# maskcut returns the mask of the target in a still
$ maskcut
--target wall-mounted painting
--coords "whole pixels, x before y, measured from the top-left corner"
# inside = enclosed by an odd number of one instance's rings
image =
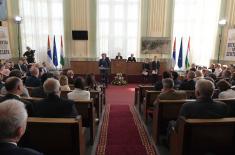
[[[144,54],[162,54],[166,53],[164,54],[170,53],[171,49],[171,42],[170,38],[162,37],[142,37],[141,44],[141,53]]]
[[[3,21],[7,19],[7,0],[0,0],[0,21]]]

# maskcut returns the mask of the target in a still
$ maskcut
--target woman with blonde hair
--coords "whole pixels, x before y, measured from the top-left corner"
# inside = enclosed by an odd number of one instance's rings
[[[67,76],[63,75],[62,75],[59,80],[61,87],[60,86],[62,92],[63,91],[70,91],[70,88],[68,84],[68,80]]]

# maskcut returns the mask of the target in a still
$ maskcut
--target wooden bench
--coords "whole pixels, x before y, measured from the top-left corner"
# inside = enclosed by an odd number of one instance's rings
[[[138,96],[139,94],[138,99],[139,99],[138,102],[139,105],[136,105],[140,108],[139,109],[140,114],[142,112],[141,109],[145,95],[145,91],[148,90],[154,90],[154,86],[152,85],[140,85],[138,86],[139,88],[139,92]]]
[[[92,98],[90,101],[75,101],[75,105],[80,116],[81,114],[82,118],[82,121],[83,127],[88,127],[90,131],[90,143],[93,144],[95,136],[96,128],[95,117],[96,119],[95,115],[95,111],[94,102]]]
[[[82,118],[82,121],[83,127],[88,127],[90,131],[90,143],[93,144],[95,135],[96,128],[95,121],[95,111],[94,102],[92,98],[91,100],[87,101],[75,101],[75,105],[80,116],[81,114]],[[32,97],[28,98],[22,98],[24,99],[31,102],[33,104],[37,104],[37,101],[42,100],[42,98],[37,98]]]
[[[82,121],[81,117],[77,117],[76,119],[68,118],[39,118],[29,117],[27,123],[27,127],[25,135],[22,137],[20,142],[19,143],[20,146],[32,148],[41,152],[45,154],[54,155],[85,155],[85,147],[84,132],[84,128],[82,128]]]
[[[90,91],[90,97],[93,98],[94,102],[95,110],[96,110],[97,118],[100,118],[102,112],[103,104],[104,104],[102,99],[103,97],[103,96],[102,92],[98,91]],[[61,97],[68,99],[67,94],[73,91],[61,91]]]
[[[159,137],[161,133],[166,133],[167,128],[169,121],[173,120],[177,120],[179,113],[180,110],[182,105],[187,102],[192,102],[196,100],[159,100],[155,106],[153,114],[152,134],[153,138],[153,139],[157,145],[159,142]]]
[[[144,121],[146,122],[148,117],[148,113],[153,113],[153,104],[155,100],[156,100],[158,96],[161,92],[162,91],[146,90],[145,93],[145,97],[143,102],[144,108],[143,113],[144,113],[143,117],[144,115]],[[183,90],[175,90],[178,91],[182,92],[182,97],[186,96],[185,97],[185,98],[190,99],[194,98],[195,95],[193,94],[195,94],[194,91],[190,90],[185,91]]]
[[[170,155],[204,155],[208,153],[212,154],[221,155],[235,155],[235,118],[210,119],[185,119],[181,117],[178,122],[177,130],[172,130],[170,137]]]

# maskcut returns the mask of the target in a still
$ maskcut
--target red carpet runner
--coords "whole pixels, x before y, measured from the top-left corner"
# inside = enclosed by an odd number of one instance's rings
[[[99,139],[96,151],[96,155],[156,155],[155,150],[148,138],[147,134],[142,123],[139,119],[137,112],[136,112],[133,104],[134,102],[134,85],[129,85],[127,86],[111,86],[107,89],[106,94],[106,100],[107,105],[105,109],[103,120],[100,131]]]

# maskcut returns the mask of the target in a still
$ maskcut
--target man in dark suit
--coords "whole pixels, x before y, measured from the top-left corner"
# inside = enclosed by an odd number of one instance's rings
[[[127,62],[136,62],[136,60],[134,56],[134,54],[131,54],[130,58],[129,56]]]
[[[0,102],[2,102],[9,99],[15,99],[20,101],[24,103],[28,112],[29,116],[30,115],[32,114],[31,103],[31,102],[25,100],[20,97],[21,94],[23,94],[24,88],[23,83],[21,79],[17,77],[10,77],[6,80],[5,85],[5,86],[7,93],[4,97],[0,98]]]
[[[203,79],[201,79],[197,81],[195,88],[195,93],[197,100],[194,102],[185,103],[181,108],[180,113],[179,115],[188,118],[219,118],[226,117],[228,111],[227,106],[225,103],[217,101],[213,101],[212,97],[215,87],[213,83],[211,81]]]
[[[156,82],[154,88],[155,86],[155,90],[160,91],[161,91],[162,87],[163,89],[162,79],[160,82],[160,80]],[[165,71],[164,70],[162,77],[163,79],[170,78],[171,78],[171,74],[169,72]]]
[[[101,77],[101,79],[102,83],[103,83],[107,85],[108,83],[108,74],[110,66],[110,61],[108,57],[107,58],[105,53],[102,53],[101,57],[102,55],[102,57],[99,61],[99,66]]]
[[[18,69],[19,70],[24,74],[25,74],[29,71],[28,70],[27,66],[23,64],[24,59],[19,59],[18,63],[14,65],[14,69]]]
[[[158,99],[161,100],[175,100],[186,99],[187,95],[186,96],[186,92],[182,91],[176,91],[174,88],[174,83],[173,79],[169,78],[164,79],[162,80],[163,86],[162,92],[159,94]]]
[[[118,54],[115,59],[118,60],[123,59],[119,51]]]
[[[33,97],[46,98],[47,96],[47,95],[44,91],[43,86],[44,82],[49,78],[53,78],[53,74],[48,72],[49,73],[44,73],[41,77],[41,81],[42,85],[39,87],[32,89],[31,94],[30,96]]]
[[[44,82],[43,87],[44,91],[47,95],[47,97],[37,103],[33,104],[33,116],[36,117],[40,117],[59,118],[72,118],[77,116],[78,114],[77,110],[76,109],[74,101],[69,100],[61,98],[60,97],[60,84],[58,80],[51,78],[49,78]]]
[[[195,76],[195,72],[193,71],[189,71],[187,75],[187,79],[181,84],[179,89],[182,90],[194,90],[195,88],[195,81],[194,80]]]
[[[24,134],[26,129],[27,119],[28,116],[23,103],[17,100],[13,99],[9,100],[7,100],[1,103],[0,104],[0,154],[3,155],[43,155],[43,154],[31,149],[27,148],[21,148],[17,146],[17,144],[20,140],[21,138]]]
[[[32,67],[30,71],[31,75],[30,77],[29,75],[26,79],[25,84],[27,87],[40,87],[41,83],[41,80],[37,77],[39,77],[39,69],[36,67]]]

